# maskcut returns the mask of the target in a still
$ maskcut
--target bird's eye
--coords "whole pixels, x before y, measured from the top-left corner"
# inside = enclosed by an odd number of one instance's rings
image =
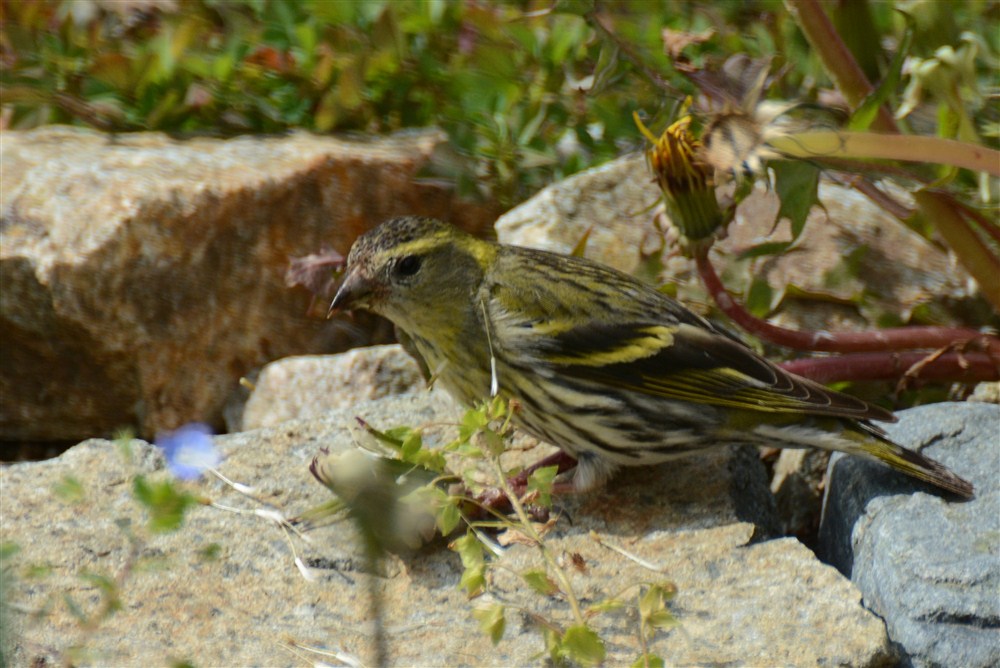
[[[402,258],[398,263],[396,267],[396,272],[402,276],[413,276],[420,269],[421,263],[421,259],[417,256],[413,255],[409,255]]]

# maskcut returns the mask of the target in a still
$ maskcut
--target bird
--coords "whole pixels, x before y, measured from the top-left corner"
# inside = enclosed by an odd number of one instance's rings
[[[750,348],[731,333],[635,277],[587,259],[484,240],[434,218],[407,216],[390,219],[358,237],[347,256],[343,280],[330,305],[330,315],[345,310],[367,310],[391,320],[415,349],[438,384],[463,405],[473,406],[496,395],[516,401],[515,425],[532,436],[555,446],[578,462],[571,485],[580,493],[601,486],[620,468],[653,465],[708,448],[733,442],[784,448],[814,447],[873,459],[960,498],[973,498],[973,485],[938,462],[894,442],[872,421],[895,422],[892,412],[785,371]]]

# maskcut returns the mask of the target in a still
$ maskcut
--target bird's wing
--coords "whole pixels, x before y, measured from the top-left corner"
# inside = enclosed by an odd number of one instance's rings
[[[486,280],[479,295],[485,304],[495,345],[511,359],[529,360],[562,375],[612,387],[672,399],[764,412],[810,414],[892,422],[896,419],[891,412],[780,369],[675,301],[628,276],[596,265],[536,252],[516,248],[520,256],[516,271],[501,272],[507,281]],[[552,281],[553,272],[562,280]]]
[[[813,414],[867,420],[896,421],[891,413],[854,397],[828,389],[815,382],[785,372],[740,343],[721,334],[690,324],[661,324],[648,322],[594,322],[575,326],[544,337],[535,350],[540,363],[550,365],[556,373],[621,389],[672,399],[762,412]]]

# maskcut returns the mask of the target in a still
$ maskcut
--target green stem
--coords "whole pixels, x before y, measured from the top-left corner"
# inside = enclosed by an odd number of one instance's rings
[[[889,134],[822,130],[786,135],[771,139],[768,143],[770,147],[790,158],[836,158],[881,159],[942,164],[988,173],[1000,178],[1000,152],[977,144],[929,136]]]
[[[579,626],[586,626],[586,622],[582,614],[579,602],[565,573],[545,547],[541,537],[535,530],[519,499],[511,487],[504,472],[497,455],[490,453],[489,458],[495,472],[501,488],[508,498],[515,513],[521,524],[521,528],[537,545],[545,561],[555,574],[571,608],[574,618]]]
[[[912,193],[923,214],[932,221],[950,248],[959,256],[963,265],[978,283],[984,295],[996,308],[1000,309],[1000,258],[991,250],[963,216],[959,205],[945,193],[938,191],[920,190]]]
[[[873,90],[873,87],[844,42],[818,0],[785,0],[786,6],[812,48],[818,55],[826,72],[846,99],[852,109],[856,109]],[[882,106],[872,124],[873,129],[882,132],[898,132],[898,127],[889,110]]]

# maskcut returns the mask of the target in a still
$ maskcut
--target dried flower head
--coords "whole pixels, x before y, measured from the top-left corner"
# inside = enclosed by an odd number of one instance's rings
[[[636,123],[653,145],[647,152],[647,160],[663,193],[667,216],[680,231],[684,242],[690,245],[710,238],[725,221],[725,215],[717,200],[712,168],[699,159],[701,144],[690,131],[691,118],[687,115],[669,126],[660,138],[656,138],[636,116]]]

